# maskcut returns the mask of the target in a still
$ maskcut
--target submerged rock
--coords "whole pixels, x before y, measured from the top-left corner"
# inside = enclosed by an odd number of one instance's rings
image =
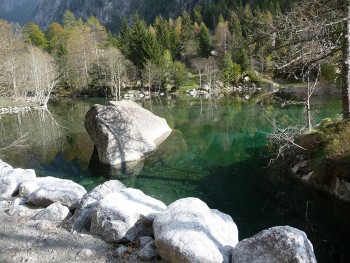
[[[117,180],[110,180],[96,187],[90,192],[84,195],[84,197],[80,200],[76,210],[75,211],[69,222],[69,229],[72,230],[82,231],[85,227],[85,229],[89,229],[91,224],[91,218],[92,212],[103,198],[109,194],[113,193],[117,193],[126,188],[124,184]]]
[[[103,199],[100,202],[92,216],[90,232],[100,236],[107,242],[123,242],[132,241],[142,236],[153,235],[152,223],[156,215],[162,212],[166,209],[166,205],[160,201],[144,194],[142,191],[132,188],[128,188],[117,193],[113,193],[108,195]]]
[[[75,209],[77,205],[79,200],[83,197],[86,191],[82,186],[70,180],[62,179],[51,177],[41,177],[34,180],[26,181],[22,182],[19,189],[19,196],[27,198],[27,202],[34,204],[34,205],[46,207],[53,203],[57,202],[71,209]]]
[[[238,232],[237,227],[230,216],[214,209],[210,209],[204,202],[196,198],[184,198],[176,201],[168,206],[167,210],[157,216],[153,224],[154,230],[155,242],[159,253],[162,259],[171,262],[181,263],[188,262],[206,262],[215,263],[230,262],[231,256],[231,252],[238,242]]]
[[[283,262],[294,263],[315,263],[317,262],[314,254],[313,247],[311,243],[304,232],[288,226],[278,226],[260,232],[252,237],[243,240],[237,244],[233,251],[231,263],[244,263],[248,262],[253,263],[279,263]]]
[[[147,110],[143,108],[136,103],[131,101],[120,101],[118,102],[111,102],[107,105],[94,105],[88,112],[85,117],[85,128],[93,141],[98,153],[99,159],[102,163],[110,165],[117,165],[125,162],[138,160],[155,151],[158,145],[170,134],[171,130],[165,119],[159,117]]]

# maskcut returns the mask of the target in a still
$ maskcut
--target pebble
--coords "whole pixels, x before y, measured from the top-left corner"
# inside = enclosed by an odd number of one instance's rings
[[[152,237],[148,236],[144,236],[139,238],[139,243],[140,247],[144,248],[142,247],[144,247],[149,243],[153,241],[154,241]]]
[[[85,249],[81,250],[78,254],[78,256],[88,256],[86,257],[91,256],[93,255],[93,252],[89,249]]]
[[[113,254],[114,257],[118,257],[121,256],[128,250],[127,247],[123,246],[125,245],[121,245],[117,248],[116,248]]]

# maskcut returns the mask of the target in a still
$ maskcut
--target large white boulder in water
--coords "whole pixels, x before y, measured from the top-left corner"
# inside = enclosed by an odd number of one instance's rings
[[[106,242],[117,242],[132,241],[142,236],[149,236],[153,234],[152,224],[155,217],[166,209],[166,205],[160,201],[143,193],[142,191],[131,188],[127,188],[119,192],[111,193],[101,200],[92,214],[90,232],[93,234],[101,236]]]
[[[138,160],[155,151],[158,145],[171,133],[171,129],[164,118],[160,118],[149,111],[143,108],[136,103],[131,101],[120,101],[116,102],[111,102],[107,105],[94,105],[88,112],[85,117],[85,128],[93,141],[98,153],[99,159],[102,163],[114,166],[125,162]]]
[[[311,243],[304,232],[289,226],[279,226],[264,230],[250,238],[245,239],[238,243],[233,252],[231,263],[267,263],[265,262],[274,263],[279,263],[283,262],[294,263],[315,263],[317,262],[314,254],[313,247]]]
[[[217,263],[230,262],[232,250],[238,242],[238,232],[237,227],[230,216],[223,213],[215,209],[210,209],[204,202],[197,198],[186,198],[180,199],[169,205],[166,211],[158,215],[153,223],[155,242],[159,253],[162,259],[168,262],[177,263]]]

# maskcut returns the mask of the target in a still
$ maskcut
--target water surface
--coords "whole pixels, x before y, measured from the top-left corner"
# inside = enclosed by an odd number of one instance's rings
[[[238,226],[240,239],[250,236],[264,229],[277,225],[290,225],[305,231],[314,245],[319,262],[349,262],[350,232],[348,225],[350,217],[350,206],[334,199],[323,193],[306,186],[291,177],[284,167],[282,159],[276,166],[266,167],[269,161],[269,149],[266,134],[274,130],[270,121],[286,125],[293,123],[304,124],[304,114],[303,107],[297,105],[280,109],[279,105],[265,104],[257,98],[247,101],[231,101],[224,99],[204,99],[185,97],[169,97],[140,102],[140,104],[158,115],[166,118],[173,131],[155,154],[140,162],[127,165],[126,170],[110,169],[100,166],[93,156],[93,145],[83,126],[84,116],[93,103],[107,103],[109,99],[63,99],[52,102],[49,106],[49,111],[22,112],[14,115],[0,115],[0,131],[1,145],[5,145],[22,136],[28,136],[23,146],[0,152],[0,158],[17,167],[34,168],[39,176],[52,176],[74,180],[89,190],[108,179],[119,179],[128,186],[138,188],[168,204],[179,198],[193,196],[201,198],[212,208],[216,208],[231,215]],[[334,117],[340,114],[340,102],[331,100],[314,103],[315,124],[325,117]]]

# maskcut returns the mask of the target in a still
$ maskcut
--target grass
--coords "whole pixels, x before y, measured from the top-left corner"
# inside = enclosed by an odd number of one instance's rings
[[[338,177],[349,182],[350,180],[350,123],[342,121],[333,121],[330,119],[325,119],[316,130],[303,134],[299,139],[299,144],[309,150],[312,169],[317,175],[318,179],[324,183],[327,183],[331,178]]]

